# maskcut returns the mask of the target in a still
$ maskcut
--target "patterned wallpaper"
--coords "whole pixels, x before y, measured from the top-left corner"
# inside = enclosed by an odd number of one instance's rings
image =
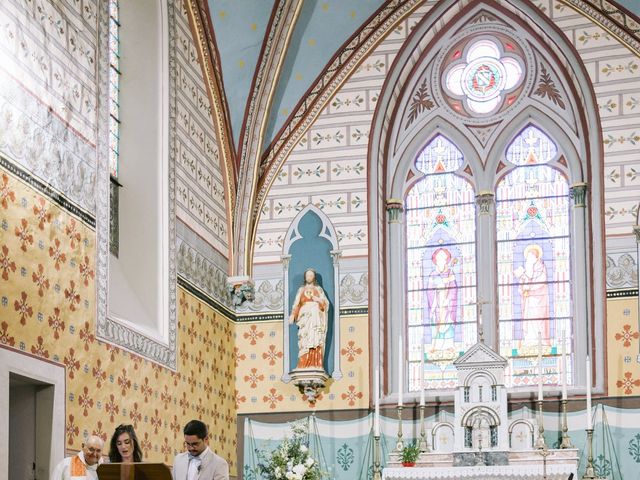
[[[283,321],[278,322],[236,323],[234,356],[236,368],[236,400],[238,413],[253,413],[310,410],[311,406],[291,383],[285,384],[280,380],[283,374]],[[335,381],[330,379],[328,387],[324,389],[316,405],[316,410],[369,408],[369,369],[368,318],[364,316],[342,316],[341,321],[341,342],[340,351],[342,379]]]
[[[214,130],[212,114],[198,57],[192,34],[189,29],[187,14],[182,1],[176,0],[173,7],[181,13],[176,12],[175,23],[170,30],[176,38],[176,70],[174,79],[176,94],[175,113],[177,117],[175,136],[176,142],[176,189],[177,215],[195,232],[228,259],[228,227],[224,193],[224,185],[220,165],[220,152]]]
[[[5,170],[0,170],[0,344],[63,364],[66,368],[66,447],[70,450],[78,450],[84,435],[95,433],[107,439],[119,423],[133,423],[138,434],[145,459],[172,463],[173,454],[182,450],[181,428],[190,418],[202,418],[211,428],[213,449],[230,461],[231,469],[235,472],[236,452],[236,415],[233,394],[234,371],[233,356],[228,346],[232,343],[234,326],[230,321],[183,290],[178,295],[178,337],[179,353],[178,370],[174,372],[115,347],[97,341],[94,334],[95,302],[94,262],[95,250],[95,234],[93,230]]]
[[[95,77],[96,65],[96,0],[61,2],[33,1],[0,1],[0,109],[0,150],[28,170],[43,178],[81,208],[91,213],[95,211],[95,178],[96,170],[95,137],[97,89]]]
[[[638,297],[634,298],[627,298],[609,299],[607,303],[607,330],[609,334],[607,338],[608,362],[608,396],[640,396],[640,331]]]
[[[604,153],[605,217],[607,235],[632,235],[631,230],[637,219],[640,194],[640,160],[637,155],[637,144],[640,138],[640,59],[629,50],[612,35],[584,16],[557,0],[537,0],[536,5],[558,25],[577,50],[594,85],[602,124]]]

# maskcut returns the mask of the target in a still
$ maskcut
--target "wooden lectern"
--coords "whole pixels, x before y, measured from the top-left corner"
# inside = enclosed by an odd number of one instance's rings
[[[166,465],[162,463],[109,463],[98,466],[97,472],[99,480],[172,480],[171,469]]]

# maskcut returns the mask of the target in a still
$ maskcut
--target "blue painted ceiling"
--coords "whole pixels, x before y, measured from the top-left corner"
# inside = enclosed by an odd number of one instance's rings
[[[353,35],[382,4],[384,0],[305,0],[293,32],[276,89],[269,117],[263,145],[265,149],[301,98],[342,44]],[[229,107],[233,134],[236,145],[239,141],[248,95],[274,2],[273,0],[208,0],[212,23],[221,61],[224,87]]]

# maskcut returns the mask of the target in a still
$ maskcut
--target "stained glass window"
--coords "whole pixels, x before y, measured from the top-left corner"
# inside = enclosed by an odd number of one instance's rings
[[[479,114],[488,114],[494,112],[502,105],[505,92],[512,91],[522,83],[524,72],[520,62],[513,56],[505,56],[496,42],[490,39],[480,39],[468,47],[464,58],[460,58],[445,74],[445,85],[449,93],[456,97],[465,99],[466,107],[473,112]]]
[[[110,64],[109,73],[109,100],[110,104],[109,129],[109,163],[111,176],[117,179],[118,171],[120,126],[119,103],[120,70],[119,59],[119,0],[109,0],[109,60]]]
[[[572,337],[571,279],[570,256],[569,186],[566,178],[560,171],[545,164],[557,156],[557,148],[551,139],[540,130],[532,126],[523,130],[513,141],[507,150],[506,160],[517,167],[500,180],[496,192],[497,249],[500,354],[508,359],[507,382],[513,387],[525,387],[537,383],[538,334],[542,335],[544,383],[559,385],[561,340],[565,331],[567,340]],[[569,356],[567,378],[571,380],[571,341],[566,346]]]
[[[463,155],[455,145],[439,134],[429,143],[416,160],[416,168],[425,175],[411,189],[405,199],[407,251],[407,294],[409,361],[409,391],[418,391],[421,382],[420,357],[424,342],[425,360],[424,380],[427,388],[453,388],[456,383],[456,372],[452,363],[459,355],[476,342],[476,324],[475,199],[473,185],[455,173],[463,166]]]

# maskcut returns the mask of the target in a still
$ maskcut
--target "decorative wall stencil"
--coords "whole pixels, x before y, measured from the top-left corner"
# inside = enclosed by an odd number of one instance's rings
[[[178,293],[178,339],[180,351],[174,371],[110,344],[99,341],[95,335],[95,231],[7,171],[0,169],[0,190],[7,202],[0,202],[0,348],[12,348],[65,365],[67,374],[65,411],[66,449],[77,452],[85,435],[96,434],[106,440],[119,423],[135,423],[145,460],[156,462],[171,462],[175,453],[183,450],[182,427],[188,418],[201,418],[210,426],[216,451],[230,462],[232,474],[236,471],[235,409],[233,396],[234,368],[232,344],[234,327],[228,319],[184,291]],[[27,234],[15,235],[16,229]]]
[[[362,305],[366,305],[368,302],[368,273],[363,273],[359,275],[346,274],[342,277],[340,283],[340,302],[341,306]]]
[[[244,322],[235,324],[236,401],[239,413],[266,413],[282,411],[309,411],[310,405],[307,398],[301,396],[296,387],[291,383],[283,383],[281,379],[285,361],[282,347],[284,338],[282,321],[265,321],[260,323]],[[369,404],[369,362],[368,319],[366,315],[353,315],[340,318],[340,335],[342,347],[352,346],[353,351],[361,350],[353,356],[353,361],[348,361],[351,349],[339,352],[341,359],[342,378],[329,383],[316,402],[315,408],[320,411],[331,410],[367,408]],[[255,387],[243,380],[245,376],[256,379]]]
[[[255,294],[255,299],[251,302],[245,302],[236,309],[237,313],[252,312],[283,312],[283,297],[284,293],[283,280],[279,279],[256,281]]]
[[[0,77],[3,85],[0,91],[0,151],[26,170],[44,180],[71,201],[91,215],[95,215],[95,146],[77,135],[69,135],[65,122],[57,116],[44,104],[37,101],[0,67]]]
[[[230,298],[227,289],[227,276],[226,271],[219,267],[210,259],[188,244],[182,238],[176,238],[176,264],[179,275],[200,289],[208,295],[222,304],[230,308],[231,304]]]
[[[57,117],[61,119],[85,141],[95,146],[96,140],[95,136],[97,88],[95,76],[97,36],[97,2],[93,0],[71,2],[65,5],[58,2],[44,1],[35,2],[7,1],[0,6],[0,47],[2,51],[2,69],[15,79]],[[84,159],[95,166],[95,156]]]
[[[214,128],[212,113],[194,41],[190,29],[186,11],[182,2],[176,2],[171,8],[175,11],[174,21],[169,28],[170,34],[174,39],[175,51],[170,53],[175,59],[175,75],[172,79],[172,87],[175,91],[176,125],[175,134],[176,150],[176,199],[177,215],[203,238],[226,257],[228,257],[228,227],[223,178],[220,160],[221,154]]]
[[[640,391],[640,341],[638,311],[638,296],[622,298],[612,298],[607,301],[607,331],[611,333],[607,334],[608,396],[620,396],[637,395]]]
[[[587,13],[593,21],[557,0],[548,0],[539,4],[539,8],[554,21],[561,21],[563,30],[583,59],[585,68],[592,80],[599,105],[610,107],[600,108],[604,149],[604,172],[615,170],[623,173],[616,183],[605,181],[605,210],[607,235],[628,235],[635,222],[637,211],[637,199],[640,195],[640,183],[633,180],[632,170],[637,163],[629,158],[637,142],[634,138],[640,130],[640,122],[636,115],[638,108],[632,99],[640,97],[639,71],[633,65],[638,63],[637,55],[627,49],[620,50],[620,37],[638,53],[640,49],[640,42],[636,36],[628,33],[638,31],[638,27],[628,15],[602,0],[591,2],[571,0],[567,3]]]
[[[427,85],[427,78],[425,78],[414,93],[410,104],[409,105],[409,111],[405,128],[408,128],[418,116],[421,113],[432,109],[435,105],[429,94],[429,89]]]
[[[547,98],[560,108],[565,109],[565,105],[560,92],[556,85],[556,83],[547,69],[544,64],[540,64],[540,74],[536,88],[533,93],[533,95],[543,98]]]
[[[607,289],[638,288],[638,266],[635,256],[629,253],[617,254],[619,255],[609,254],[606,258],[606,273]]]

